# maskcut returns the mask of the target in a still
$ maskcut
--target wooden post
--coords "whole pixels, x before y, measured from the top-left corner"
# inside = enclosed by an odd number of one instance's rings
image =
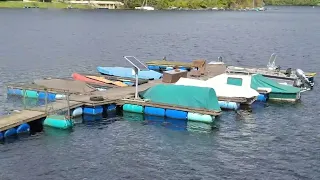
[[[23,90],[23,99],[24,109],[27,109],[25,97],[26,91],[24,87]]]
[[[45,94],[46,92],[45,97],[45,111],[47,115],[48,113],[48,92],[46,88],[45,89]]]
[[[70,96],[69,91],[67,91],[67,95],[66,95],[68,107],[68,120],[70,120],[70,115],[71,115],[70,111],[70,107],[69,96],[69,94]]]

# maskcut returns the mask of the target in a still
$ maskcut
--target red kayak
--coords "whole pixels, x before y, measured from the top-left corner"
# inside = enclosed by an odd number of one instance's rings
[[[97,84],[101,85],[105,85],[107,84],[93,79],[88,78],[85,76],[77,73],[73,73],[72,76],[73,79],[75,80],[82,81],[84,82]]]

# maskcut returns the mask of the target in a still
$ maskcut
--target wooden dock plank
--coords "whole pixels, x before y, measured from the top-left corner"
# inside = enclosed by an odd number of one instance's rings
[[[15,113],[12,114],[1,118],[0,121],[0,131],[3,131],[12,128],[21,124],[36,120],[37,119],[43,118],[46,117],[46,113],[44,112],[28,110],[23,110],[23,111]]]

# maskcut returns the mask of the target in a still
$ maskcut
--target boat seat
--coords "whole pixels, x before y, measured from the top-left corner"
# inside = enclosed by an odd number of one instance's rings
[[[206,60],[200,59],[192,61],[192,66],[197,69],[200,73],[202,75],[206,74],[205,73],[206,67]]]

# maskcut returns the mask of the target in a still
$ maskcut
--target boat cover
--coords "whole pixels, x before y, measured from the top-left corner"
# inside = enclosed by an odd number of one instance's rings
[[[134,72],[132,68],[120,67],[97,67],[98,72],[99,72],[102,74],[115,76],[135,78]],[[140,70],[138,74],[138,78],[145,79],[160,79],[162,76],[162,74],[158,72],[151,70]]]
[[[144,99],[150,99],[151,103],[152,102],[167,104],[180,106],[185,107],[203,109],[218,111],[221,111],[216,94],[214,89],[205,87],[186,86],[169,84],[159,84],[139,93],[139,96]]]
[[[267,89],[271,92],[280,93],[296,93],[300,91],[300,88],[298,88],[288,85],[279,84],[279,83],[260,74],[249,75],[237,74],[227,74],[225,73],[214,77],[207,80],[211,84],[221,85],[222,84],[232,84],[236,86],[240,86],[248,88],[251,88],[255,90],[262,89]]]
[[[271,88],[271,92],[280,93],[298,93],[300,90],[300,88],[292,87],[294,86],[280,84],[273,80],[263,76],[260,74],[255,74],[257,75],[252,75],[251,80],[251,88],[256,89],[256,91],[259,87],[270,88]]]
[[[212,83],[205,81],[195,79],[185,78],[182,77],[174,84],[178,85],[193,86],[202,87],[206,87],[213,88],[215,91],[217,96],[220,97],[236,97],[243,98],[241,97],[247,98],[251,98],[256,97],[260,94],[257,91],[251,88],[239,86],[224,84],[218,84]]]

